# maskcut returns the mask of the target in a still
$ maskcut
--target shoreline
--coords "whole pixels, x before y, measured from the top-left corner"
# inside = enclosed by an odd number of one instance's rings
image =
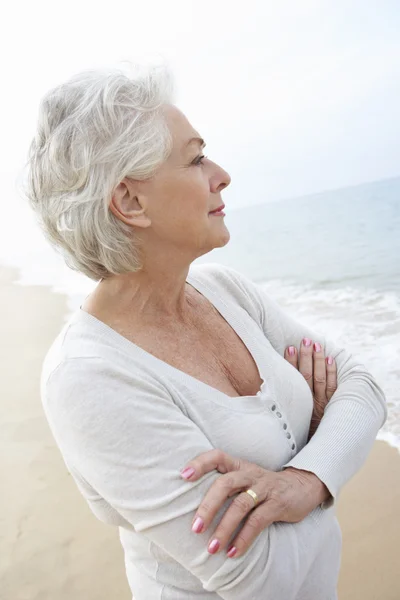
[[[27,600],[32,598],[66,600],[72,598],[90,600],[132,600],[125,573],[123,553],[118,537],[118,530],[100,523],[90,511],[71,478],[53,439],[44,415],[40,399],[40,370],[45,353],[63,325],[65,316],[69,312],[67,296],[50,291],[49,287],[16,285],[19,269],[0,266],[0,308],[3,316],[1,330],[2,342],[0,355],[3,372],[1,395],[0,473],[6,494],[0,494],[0,512],[2,516],[0,546],[0,589],[6,599]],[[397,516],[400,499],[400,452],[383,441],[376,441],[366,463],[341,492],[337,505],[337,514],[343,534],[342,562],[338,591],[340,600],[396,600],[400,599],[399,564],[397,545],[400,535],[400,521]]]

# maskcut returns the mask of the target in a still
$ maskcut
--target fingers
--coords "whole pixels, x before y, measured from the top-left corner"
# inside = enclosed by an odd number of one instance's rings
[[[337,388],[337,365],[335,360],[330,356],[326,361],[326,396],[329,401],[333,395]],[[329,364],[329,358],[332,360],[332,364]]]
[[[314,393],[313,380],[313,349],[312,340],[305,338],[301,342],[300,351],[299,354],[295,346],[289,346],[285,351],[285,359],[297,369],[298,369],[306,380],[312,393]]]
[[[266,510],[253,516],[255,504],[253,498],[244,491],[240,491],[224,514],[215,531],[211,534],[207,544],[209,554],[213,554],[227,547],[232,536],[238,528],[243,520],[247,517],[245,533],[241,532],[236,536],[235,544],[236,548],[235,557],[246,550],[263,529],[272,523],[278,516],[277,510],[273,511],[270,507]],[[212,521],[221,505],[228,495],[227,490],[240,487],[250,488],[256,492],[261,503],[265,498],[265,492],[258,488],[251,478],[246,477],[245,472],[237,472],[227,474],[216,481],[213,487],[220,488],[219,490],[215,489],[209,499],[205,498],[197,511],[192,530],[198,533],[204,532]],[[222,484],[225,478],[227,483]],[[221,482],[219,487],[217,482]]]
[[[319,342],[311,343],[314,341],[304,338],[302,341],[299,354],[295,346],[290,346],[285,349],[284,358],[294,367],[299,370],[309,385],[315,399],[319,402],[325,402],[330,400],[337,388],[337,368],[336,361],[331,357],[325,358],[324,350]]]
[[[240,468],[242,463],[241,459],[235,457],[219,449],[215,449],[202,453],[187,463],[181,471],[181,476],[188,480],[193,481],[197,480],[205,474],[213,470],[217,470],[219,472],[224,474],[231,471],[238,471]]]
[[[308,338],[303,338],[300,348],[299,363],[299,370],[307,382],[313,395],[314,395],[313,380],[313,348],[312,341]]]
[[[198,508],[192,522],[192,530],[196,533],[204,532],[208,527],[227,498],[239,492],[246,488],[252,487],[254,490],[255,482],[254,477],[246,471],[233,471],[216,479],[207,492]],[[254,507],[254,501],[248,493],[244,499],[241,493],[232,503],[225,514],[230,513],[232,522],[237,518],[236,526],[246,513]],[[232,534],[234,528],[229,531]],[[258,499],[261,501],[260,494]]]
[[[297,369],[298,369],[298,356],[297,349],[293,346],[289,346],[289,347],[285,349],[284,357],[291,365]]]
[[[319,342],[315,342],[312,346],[313,353],[311,353],[313,362],[313,378],[314,398],[317,403],[321,405],[326,403],[326,383],[327,379],[325,357],[324,349]]]
[[[278,507],[271,501],[267,500],[256,508],[250,513],[241,529],[227,549],[227,556],[231,558],[237,558],[245,553],[264,529],[268,527],[274,522],[280,520]]]

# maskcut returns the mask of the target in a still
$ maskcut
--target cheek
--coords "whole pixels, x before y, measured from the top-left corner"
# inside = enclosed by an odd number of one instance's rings
[[[181,190],[182,193],[201,194],[208,190],[209,190],[209,183],[208,178],[205,173],[203,167],[197,166],[191,166],[188,170],[184,171],[176,182],[177,188]]]
[[[183,227],[192,229],[200,224],[201,217],[208,219],[208,213],[210,209],[210,194],[209,181],[202,168],[193,166],[183,171],[164,177],[161,181],[157,182],[157,188],[152,190],[157,198],[157,211],[161,216],[163,222],[163,226],[175,229]]]
[[[169,188],[168,195],[173,198],[173,202],[177,211],[183,211],[185,208],[194,213],[200,214],[205,212],[207,216],[210,204],[210,191],[208,179],[204,175],[199,167],[193,167],[194,172],[188,173],[177,182],[175,186]]]

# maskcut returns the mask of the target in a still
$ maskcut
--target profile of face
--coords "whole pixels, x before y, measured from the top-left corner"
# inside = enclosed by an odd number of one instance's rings
[[[172,152],[154,176],[144,181],[123,180],[115,191],[110,208],[119,218],[137,228],[136,233],[140,236],[145,256],[154,255],[167,252],[181,256],[185,261],[189,262],[213,249],[227,244],[230,238],[230,234],[224,223],[224,216],[217,216],[209,213],[224,204],[220,193],[231,181],[229,174],[221,167],[202,154],[201,136],[192,126],[184,114],[175,105],[166,105],[163,110],[173,141]]]

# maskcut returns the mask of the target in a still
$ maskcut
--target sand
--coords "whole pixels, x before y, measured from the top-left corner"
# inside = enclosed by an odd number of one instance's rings
[[[1,368],[0,399],[0,600],[131,600],[117,530],[100,523],[92,514],[74,484],[55,445],[43,413],[39,393],[39,375],[44,355],[63,324],[67,309],[66,298],[41,286],[23,287],[12,283],[18,279],[17,271],[0,267],[0,360]],[[400,504],[400,454],[382,442],[376,442],[366,464],[341,493],[338,505],[338,516],[343,530],[343,549],[339,591],[339,600],[400,600],[400,520],[398,515]]]
[[[0,391],[1,402],[0,427],[0,600],[130,600],[131,596],[126,579],[122,551],[118,537],[118,530],[101,523],[93,516],[69,475],[52,437],[43,413],[39,393],[39,374],[44,355],[63,324],[67,310],[66,299],[41,286],[27,287],[12,285],[12,280],[18,278],[18,272],[0,269],[0,295],[1,333],[0,362],[1,366]]]
[[[392,448],[384,442],[376,442],[365,464],[361,469],[343,489],[340,495],[337,512],[343,535],[342,567],[339,582],[339,600],[400,600],[400,554],[399,550],[400,538],[400,455],[397,449]]]

